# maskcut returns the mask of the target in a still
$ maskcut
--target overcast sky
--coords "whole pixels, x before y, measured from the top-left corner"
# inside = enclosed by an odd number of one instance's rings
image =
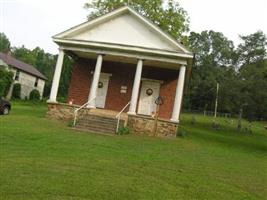
[[[51,53],[57,53],[57,45],[52,42],[51,36],[65,30],[86,20],[87,11],[83,7],[84,3],[90,0],[0,0],[0,32],[4,32],[10,40],[13,46],[20,46],[24,44],[27,48],[34,48],[38,46]],[[191,31],[201,32],[203,30],[213,30],[221,32],[227,37],[232,40],[237,44],[239,43],[238,34],[245,35],[253,33],[260,29],[267,35],[267,0],[182,0],[178,0],[183,8],[187,11],[190,18],[190,27]]]

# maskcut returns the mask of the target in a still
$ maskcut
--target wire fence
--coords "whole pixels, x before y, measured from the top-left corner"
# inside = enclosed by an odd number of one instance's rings
[[[198,114],[205,116],[214,116],[215,114],[215,112],[214,111],[198,110],[184,110],[183,112],[185,113]],[[238,117],[236,116],[238,115],[229,113],[221,112],[217,112],[217,117],[228,118],[229,118]]]

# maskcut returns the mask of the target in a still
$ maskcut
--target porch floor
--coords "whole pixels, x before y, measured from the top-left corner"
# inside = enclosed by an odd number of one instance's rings
[[[101,116],[112,118],[114,118],[115,119],[117,114],[120,112],[116,111],[104,109],[101,109],[98,108],[94,109],[90,109],[89,114],[91,114]],[[120,118],[123,120],[127,121],[128,119],[128,114],[124,112],[122,113]]]

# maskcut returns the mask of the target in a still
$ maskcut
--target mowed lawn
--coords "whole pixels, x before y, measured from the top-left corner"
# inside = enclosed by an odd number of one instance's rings
[[[231,199],[267,199],[267,132],[263,127],[263,123],[253,123],[253,134],[235,132],[235,121],[220,119],[221,129],[216,131],[211,128],[211,118],[200,116],[196,116],[196,124],[191,125],[191,115],[187,114],[183,115],[180,129],[184,136],[173,139],[162,139],[136,135],[112,136],[85,133],[72,130],[64,123],[51,120],[45,117],[46,108],[44,104],[33,105],[22,103],[14,103],[13,110],[9,116],[0,116],[0,199],[14,199],[18,200],[43,199],[117,199],[127,200],[131,199],[213,199]]]

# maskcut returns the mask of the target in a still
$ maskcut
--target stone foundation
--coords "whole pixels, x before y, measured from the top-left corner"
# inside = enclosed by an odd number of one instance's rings
[[[78,106],[66,104],[60,103],[47,103],[48,107],[47,116],[48,118],[60,120],[67,121],[73,120],[74,116],[74,110],[79,107]]]
[[[159,119],[157,122],[156,134],[155,132],[154,134],[155,119],[150,117],[143,116],[137,115],[129,115],[128,118],[128,126],[130,130],[131,133],[138,134],[147,134],[151,136],[164,137],[176,137],[177,127],[178,129],[178,123],[173,122],[166,120]]]
[[[131,133],[136,134],[146,134],[151,136],[164,137],[176,137],[177,127],[178,129],[178,123],[172,122],[168,120],[159,119],[157,123],[156,133],[154,133],[155,119],[150,117],[137,115],[128,115],[128,117],[126,113],[121,116],[121,120],[128,121],[127,124],[129,128]],[[47,117],[53,119],[62,120],[68,122],[74,119],[74,110],[78,108],[79,106],[60,103],[48,103],[48,108]],[[98,109],[90,109],[84,108],[79,113],[79,117],[82,117],[83,114],[89,114],[103,116],[113,118],[115,118],[117,112],[108,110]]]

